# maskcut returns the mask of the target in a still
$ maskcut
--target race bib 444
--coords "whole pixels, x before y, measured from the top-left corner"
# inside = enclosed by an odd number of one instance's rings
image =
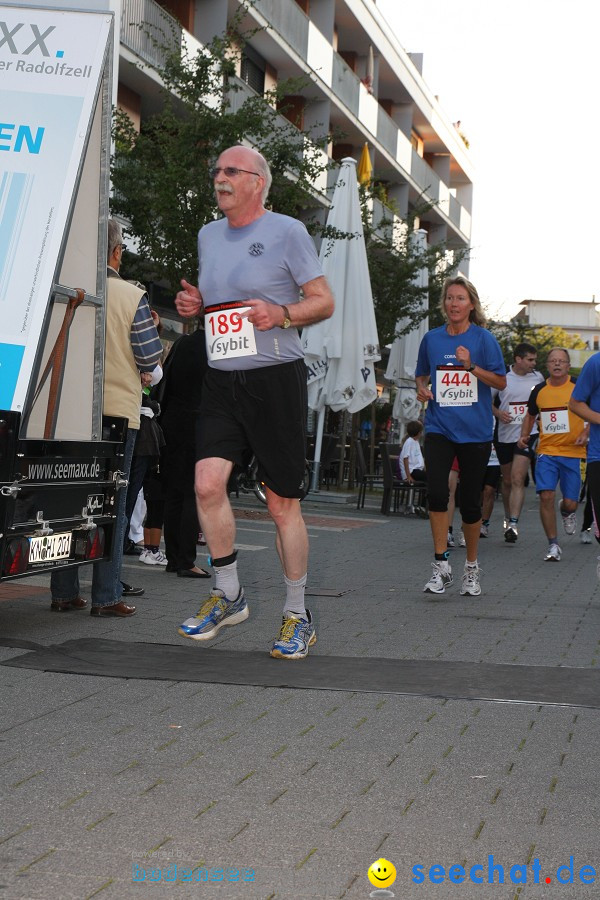
[[[219,304],[205,309],[205,330],[207,354],[209,360],[222,360],[244,356],[256,355],[257,351],[254,327],[242,314],[249,312],[251,308],[237,302]]]
[[[478,394],[477,379],[474,374],[463,369],[451,366],[437,366],[436,371],[436,385],[435,398],[437,403],[442,406],[467,406],[477,402]]]

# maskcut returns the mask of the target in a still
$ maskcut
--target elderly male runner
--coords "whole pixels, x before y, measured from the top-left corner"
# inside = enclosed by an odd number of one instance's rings
[[[588,431],[585,421],[570,410],[570,402],[576,381],[569,376],[570,358],[567,348],[555,347],[550,350],[547,359],[548,379],[534,387],[527,402],[527,413],[523,420],[518,445],[522,450],[528,446],[533,425],[539,416],[540,430],[536,467],[536,488],[540,502],[540,517],[548,542],[548,549],[544,559],[548,561],[561,561],[562,549],[558,543],[555,504],[556,487],[560,483],[562,499],[559,505],[564,530],[567,535],[574,535],[577,525],[576,512],[581,489],[581,461],[585,460]]]
[[[203,226],[198,235],[199,288],[184,281],[175,301],[179,313],[186,318],[204,312],[209,368],[204,382],[197,437],[196,492],[199,517],[216,576],[214,589],[197,614],[180,625],[179,634],[200,641],[215,637],[222,626],[238,624],[248,618],[248,606],[238,578],[235,546],[235,522],[226,487],[234,464],[242,464],[248,451],[256,454],[260,478],[266,483],[268,510],[276,526],[276,546],[285,577],[286,593],[282,626],[270,655],[286,659],[304,658],[316,640],[315,628],[304,601],[308,556],[308,536],[300,509],[305,462],[306,370],[297,328],[326,319],[332,315],[334,303],[313,243],[304,226],[294,219],[264,209],[271,182],[270,167],[259,152],[239,145],[222,152],[212,173],[218,205],[225,217]]]

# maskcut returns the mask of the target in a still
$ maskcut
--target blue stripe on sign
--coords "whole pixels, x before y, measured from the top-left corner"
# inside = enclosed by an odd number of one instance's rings
[[[33,176],[22,173],[13,173],[3,172],[0,181],[0,302],[7,299],[8,283],[21,233],[33,183]]]
[[[20,370],[25,347],[20,345],[0,343],[0,409],[10,410],[18,377]]]

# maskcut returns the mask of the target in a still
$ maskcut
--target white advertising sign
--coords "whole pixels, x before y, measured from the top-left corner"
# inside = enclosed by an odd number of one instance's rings
[[[91,13],[6,6],[0,6],[0,409],[21,410],[28,387],[82,156],[102,72],[112,17],[106,13]]]

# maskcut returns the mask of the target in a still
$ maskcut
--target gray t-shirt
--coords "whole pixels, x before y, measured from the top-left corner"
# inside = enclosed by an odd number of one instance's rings
[[[198,284],[204,303],[209,366],[227,371],[251,369],[292,361],[303,357],[298,331],[293,326],[287,329],[275,328],[265,332],[257,331],[246,320],[244,327],[235,313],[246,299],[254,298],[288,306],[298,302],[300,286],[322,275],[322,268],[313,242],[302,223],[290,217],[268,211],[246,227],[233,228],[225,218],[209,223],[200,230],[198,237],[199,275]]]

